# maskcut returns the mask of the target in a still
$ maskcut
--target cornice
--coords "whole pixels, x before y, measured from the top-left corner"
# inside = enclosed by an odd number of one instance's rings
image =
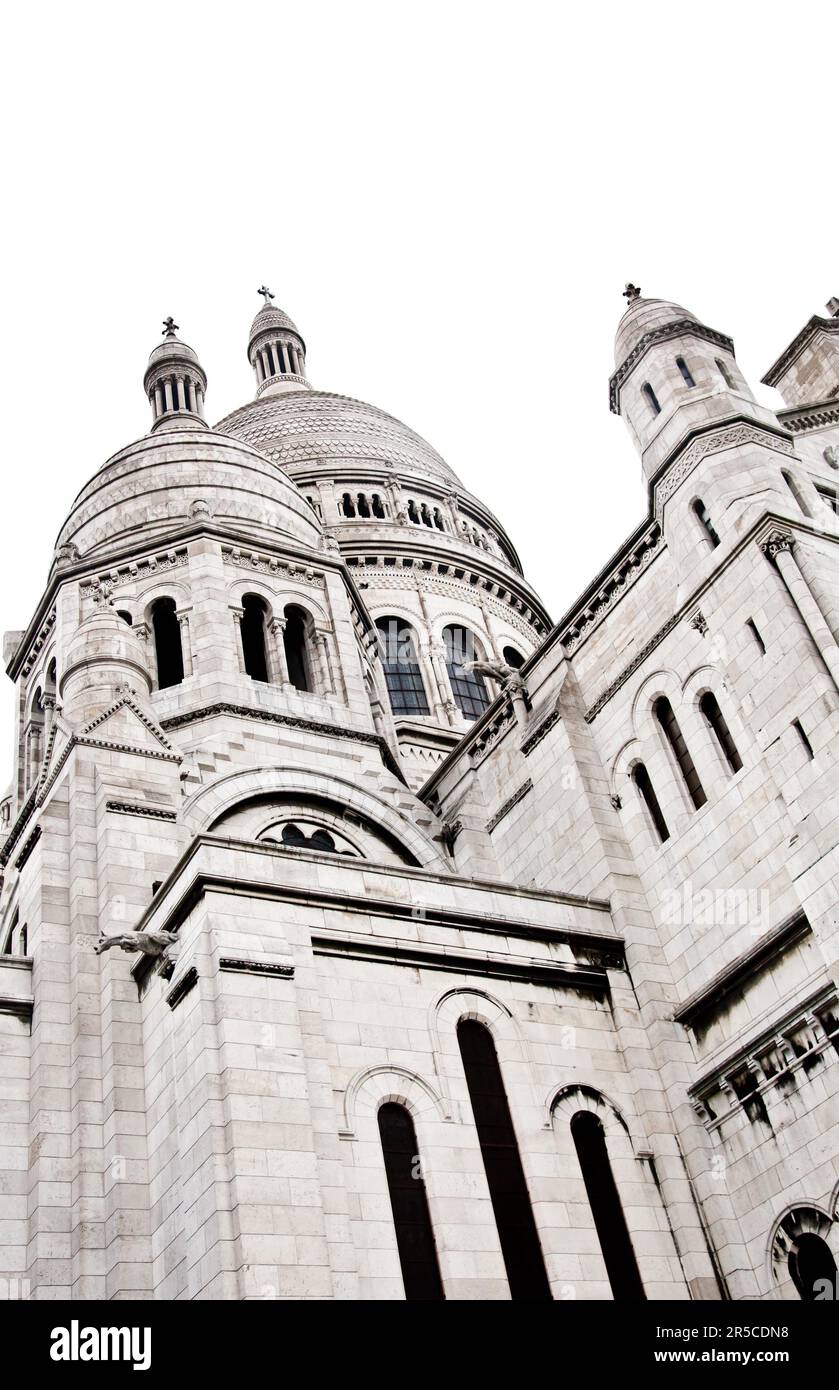
[[[673,339],[688,336],[698,337],[734,354],[733,340],[728,336],[710,328],[692,319],[685,318],[665,324],[644,334],[621,365],[617,369],[610,379],[609,386],[609,400],[610,410],[616,414],[620,414],[620,392],[624,382],[651,347]]]
[[[659,467],[650,482],[650,503],[652,512],[660,522],[666,503],[682,483],[709,454],[749,444],[764,445],[786,455],[794,454],[794,443],[785,431],[761,424],[744,415],[735,415],[690,431],[674,448]]]
[[[771,961],[811,933],[810,923],[802,912],[797,912],[766,934],[749,950],[714,975],[711,980],[694,993],[674,1011],[673,1020],[691,1029],[707,1015],[716,1011],[736,988]]]
[[[762,378],[762,383],[771,386],[776,386],[796,359],[815,335],[820,331],[831,335],[839,333],[839,316],[827,319],[817,316],[813,316]]]
[[[813,431],[839,423],[839,399],[829,400],[801,407],[778,411],[778,418],[793,435],[805,433]]]

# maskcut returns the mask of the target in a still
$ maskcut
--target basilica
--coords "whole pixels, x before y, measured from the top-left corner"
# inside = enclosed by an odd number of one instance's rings
[[[784,406],[758,402],[725,332],[629,284],[607,397],[639,452],[647,497],[645,516],[559,622],[550,618],[502,524],[427,441],[381,409],[310,384],[304,336],[266,288],[247,341],[255,396],[211,427],[204,364],[170,318],[146,366],[149,431],[107,460],[70,503],[37,609],[4,638],[4,666],[17,691],[13,783],[0,803],[0,1275],[6,1295],[38,1299],[519,1300],[816,1300],[839,1292],[839,299],[809,320],[764,376]]]

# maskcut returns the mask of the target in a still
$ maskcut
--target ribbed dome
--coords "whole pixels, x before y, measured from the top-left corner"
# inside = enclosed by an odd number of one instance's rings
[[[188,362],[201,370],[198,357],[194,349],[173,336],[168,336],[152,350],[149,359],[148,368],[156,367],[169,362]]]
[[[685,319],[698,322],[696,316],[679,305],[671,302],[654,299],[645,299],[639,297],[631,301],[618,326],[615,341],[615,366],[620,367],[643,337],[651,331]]]
[[[208,516],[236,528],[252,542],[284,539],[318,549],[321,535],[320,522],[289,479],[260,453],[225,436],[202,428],[181,428],[148,435],[115,454],[80,492],[60,533],[57,546],[74,544],[83,556],[128,540],[160,545],[170,533],[195,519]]]
[[[369,460],[433,476],[454,484],[459,482],[455,473],[424,439],[398,420],[378,408],[352,398],[318,391],[293,391],[277,396],[266,396],[244,406],[221,420],[215,428],[220,432],[252,445],[281,467],[329,459],[350,462]]]
[[[248,351],[249,355],[254,342],[260,335],[273,330],[285,330],[293,333],[303,342],[301,334],[292,320],[281,308],[266,303],[257,313],[251,325],[248,342]]]

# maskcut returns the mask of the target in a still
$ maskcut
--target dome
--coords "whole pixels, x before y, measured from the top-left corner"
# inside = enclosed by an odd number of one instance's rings
[[[667,301],[635,297],[629,304],[618,325],[615,341],[615,366],[619,368],[646,334],[682,321],[700,322],[696,316],[677,304]]]
[[[238,409],[218,423],[216,430],[254,447],[283,468],[325,460],[354,463],[367,461],[388,465],[440,479],[450,485],[459,485],[459,479],[442,458],[424,439],[394,417],[375,407],[354,399],[335,394],[302,389],[276,396],[265,396]]]
[[[293,321],[283,310],[267,302],[257,313],[251,325],[248,342],[248,356],[256,339],[265,333],[275,330],[280,330],[294,333],[303,342],[302,337]]]
[[[108,603],[101,603],[81,624],[68,645],[62,665],[61,683],[63,688],[76,667],[104,664],[125,667],[140,675],[146,686],[150,686],[145,653],[139,638],[130,625]]]
[[[172,336],[168,336],[155,347],[150,354],[147,371],[162,364],[177,363],[189,363],[201,370],[198,357],[193,348]]]
[[[317,517],[288,478],[256,450],[205,428],[185,427],[149,434],[113,455],[80,492],[59,535],[57,546],[74,546],[82,556],[140,539],[151,546],[164,544],[168,535],[199,518],[213,518],[234,531],[239,530],[250,544],[280,539],[318,549],[322,531]]]

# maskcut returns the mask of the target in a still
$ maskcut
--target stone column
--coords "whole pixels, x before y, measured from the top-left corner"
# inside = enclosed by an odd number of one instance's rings
[[[180,376],[176,379],[177,391],[177,406],[179,410],[185,410],[187,407],[187,403],[185,391],[184,378]]]
[[[189,619],[189,610],[181,610],[176,613],[180,629],[183,664],[185,678],[192,676],[193,672],[193,666]]]
[[[335,695],[336,691],[328,636],[326,632],[319,631],[314,635],[319,654],[319,661],[323,676],[325,693],[331,696]]]
[[[155,418],[159,419],[164,412],[165,406],[162,385],[159,381],[154,388],[154,406]]]
[[[189,408],[193,413],[197,413],[197,407],[195,383],[191,380],[188,381],[189,403]]]
[[[284,643],[284,635],[286,624],[285,619],[274,617],[270,625],[270,634],[271,640],[270,647],[272,671],[276,683],[285,686],[290,685],[290,681]]]
[[[762,548],[769,559],[773,561],[810,636],[821,656],[836,687],[839,692],[839,648],[809,587],[796,561],[794,554],[795,539],[787,533],[773,532],[763,544]]]
[[[165,412],[171,412],[173,409],[172,384],[171,378],[166,378],[163,383],[165,407]]]
[[[237,653],[238,667],[241,674],[245,674],[245,665],[241,626],[241,622],[244,615],[244,609],[240,606],[231,605],[231,612],[233,619],[235,648]]]

